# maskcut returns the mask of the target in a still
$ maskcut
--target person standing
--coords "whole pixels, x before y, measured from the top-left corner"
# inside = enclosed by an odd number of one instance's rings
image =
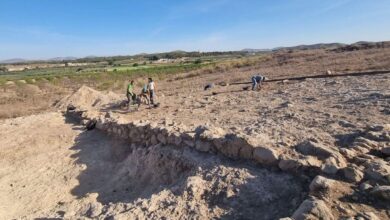
[[[128,105],[130,108],[131,102],[132,101],[134,96],[133,89],[134,85],[134,81],[133,80],[128,84],[126,94],[128,101]]]
[[[150,97],[150,101],[151,105],[154,105],[155,103],[155,97],[156,87],[155,83],[152,78],[148,78],[148,88]]]

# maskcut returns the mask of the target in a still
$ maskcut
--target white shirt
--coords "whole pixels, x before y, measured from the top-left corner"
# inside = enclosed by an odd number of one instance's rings
[[[151,82],[149,82],[148,86],[149,90],[154,90],[155,89],[155,85],[153,81]]]

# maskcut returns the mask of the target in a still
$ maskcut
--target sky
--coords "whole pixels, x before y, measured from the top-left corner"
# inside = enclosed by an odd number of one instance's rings
[[[326,43],[336,42],[349,43],[360,41],[377,41],[390,40],[390,0],[180,0],[77,0],[0,0],[0,60],[13,58],[36,59],[70,56],[80,57],[91,56],[131,55],[141,53],[165,52],[174,50],[197,51],[217,51],[240,50],[246,48],[262,49],[303,44]]]

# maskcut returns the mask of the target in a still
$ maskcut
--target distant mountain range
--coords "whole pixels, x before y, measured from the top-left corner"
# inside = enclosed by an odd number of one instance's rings
[[[256,53],[269,52],[273,51],[286,50],[299,50],[322,49],[331,49],[336,51],[340,51],[361,49],[379,47],[390,47],[390,41],[378,42],[373,42],[361,41],[352,44],[334,43],[323,43],[308,45],[302,45],[287,47],[278,47],[271,49],[258,49],[248,48],[241,50],[241,52]],[[91,59],[98,58],[104,56],[95,56],[91,55],[83,58],[71,57],[58,57],[45,60],[29,60],[18,58],[11,59],[5,60],[0,61],[0,64],[10,64],[32,62],[49,62],[74,61],[80,59]],[[176,50],[169,53],[179,53],[184,55],[192,52],[188,52],[180,50]],[[141,53],[143,54],[138,54],[138,56],[142,55],[143,56],[150,55],[154,54]]]
[[[0,64],[6,64],[21,63],[29,61],[24,59],[19,58],[16,58],[12,59],[4,60],[0,61]]]
[[[376,42],[360,41],[352,44],[334,43],[323,43],[308,45],[302,45],[287,47],[278,47],[271,49],[244,49],[241,51],[248,52],[253,52],[251,53],[262,52],[277,51],[282,50],[300,50],[321,49],[335,49],[346,50],[349,48],[360,49],[364,49],[378,47],[376,48],[383,47],[389,47],[390,41]]]
[[[80,59],[76,57],[56,57],[54,58],[53,58],[45,60],[29,60],[20,58],[16,58],[4,60],[0,61],[0,64],[10,64],[23,63],[30,62],[47,61],[70,61]]]
[[[347,44],[337,43],[318,43],[320,44],[306,45],[302,45],[287,47],[278,47],[271,49],[251,49],[249,48],[241,50],[245,52],[255,53],[262,52],[266,52],[282,50],[300,50],[319,49],[325,49],[336,48],[344,46],[348,45]]]
[[[67,61],[76,60],[79,58],[75,57],[55,57],[57,58],[52,58],[48,60],[50,61]]]

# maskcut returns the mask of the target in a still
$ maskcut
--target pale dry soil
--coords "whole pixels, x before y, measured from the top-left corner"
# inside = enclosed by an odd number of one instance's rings
[[[45,218],[74,219],[78,218],[111,219],[128,219],[163,218],[176,219],[191,218],[196,219],[219,218],[234,219],[238,218],[261,219],[275,219],[290,216],[307,196],[308,179],[262,168],[250,163],[229,160],[215,155],[196,152],[192,149],[156,146],[149,148],[139,148],[107,136],[98,130],[86,131],[58,112],[54,112],[0,121],[0,219],[22,219]]]
[[[326,144],[341,146],[348,144],[348,137],[352,136],[356,131],[364,129],[369,126],[390,123],[390,74],[353,77],[342,77],[318,79],[309,79],[302,81],[294,81],[265,83],[261,91],[244,91],[242,88],[250,85],[215,86],[212,90],[203,91],[203,86],[210,82],[217,83],[228,79],[236,74],[232,72],[215,76],[204,77],[193,81],[185,80],[178,82],[164,83],[157,99],[161,104],[159,108],[151,109],[141,106],[139,111],[128,112],[117,108],[107,108],[103,111],[110,111],[119,118],[124,118],[129,121],[138,120],[147,120],[163,124],[182,124],[194,130],[198,125],[207,125],[220,127],[229,132],[246,134],[252,136],[268,136],[274,144],[283,147],[293,146],[307,139],[315,139]],[[249,78],[242,78],[240,82],[250,81],[250,73],[240,73],[241,78],[247,74]],[[212,95],[215,91],[218,95]]]

